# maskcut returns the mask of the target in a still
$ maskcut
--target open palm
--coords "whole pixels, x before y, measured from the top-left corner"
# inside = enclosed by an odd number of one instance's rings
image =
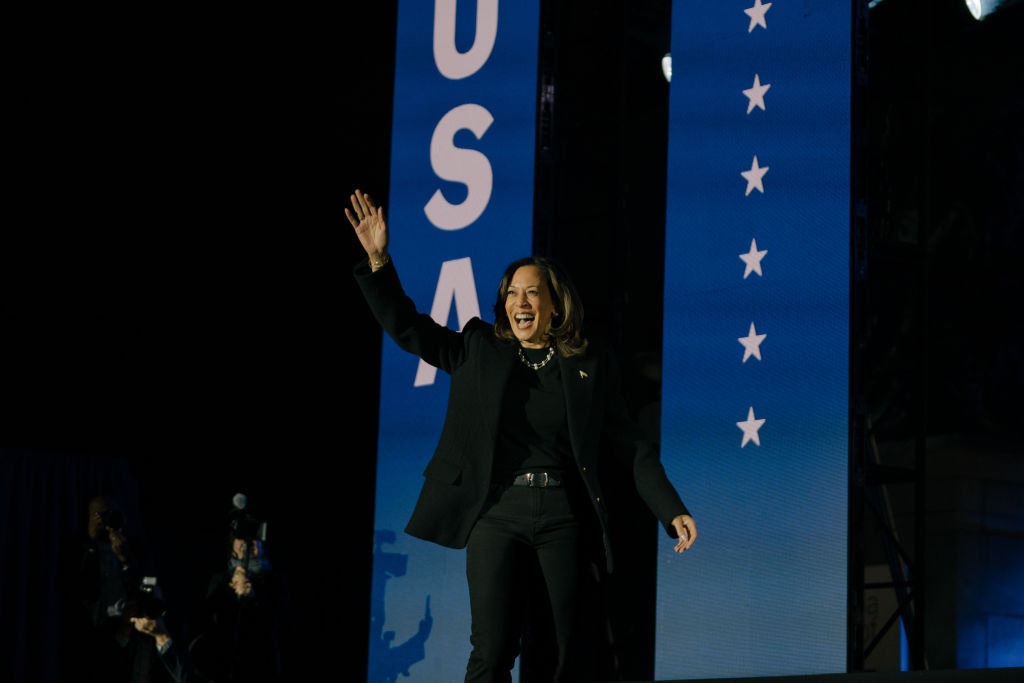
[[[388,241],[388,230],[383,215],[383,207],[376,207],[370,197],[357,189],[350,198],[354,210],[345,209],[345,214],[352,225],[359,240],[369,256],[383,256],[386,252]]]

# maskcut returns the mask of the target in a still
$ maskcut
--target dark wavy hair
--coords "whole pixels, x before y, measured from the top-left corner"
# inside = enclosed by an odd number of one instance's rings
[[[582,355],[589,344],[583,333],[583,321],[584,311],[582,302],[570,278],[558,265],[545,257],[533,256],[520,259],[508,265],[499,284],[496,302],[494,308],[495,319],[494,330],[497,337],[511,341],[517,340],[509,323],[505,307],[505,303],[510,282],[516,271],[523,266],[535,266],[541,273],[556,309],[548,335],[560,356],[567,357]]]

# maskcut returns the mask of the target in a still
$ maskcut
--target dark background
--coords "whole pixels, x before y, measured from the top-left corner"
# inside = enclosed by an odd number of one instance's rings
[[[348,275],[361,252],[341,211],[356,186],[387,205],[395,5],[392,0],[326,10],[89,12],[19,18],[8,101],[8,210],[0,244],[3,285],[3,436],[31,448],[2,451],[2,578],[0,642],[14,645],[15,680],[45,680],[51,670],[58,601],[25,595],[60,595],[42,570],[83,521],[87,496],[104,489],[133,508],[137,534],[185,606],[217,564],[230,497],[243,490],[271,521],[271,553],[291,586],[289,652],[296,679],[328,662],[349,673],[365,665],[380,335]],[[917,471],[918,489],[890,488],[910,546],[928,531],[913,521],[931,513],[921,484],[987,467],[983,478],[1021,483],[1022,323],[1020,314],[1024,63],[1014,41],[1024,24],[1019,3],[977,24],[956,1],[887,0],[871,12],[858,46],[870,57],[855,94],[859,113],[853,139],[860,207],[854,210],[853,409],[871,423],[860,449],[875,440],[884,458]],[[605,0],[577,5],[542,2],[541,77],[555,84],[555,99],[539,138],[534,247],[566,264],[584,294],[591,331],[610,338],[628,360],[630,405],[636,413],[658,399],[668,87],[660,73],[660,59],[669,49],[669,2]],[[649,539],[621,533],[640,559],[619,596],[623,655],[635,677],[650,676],[654,525]],[[944,634],[935,647],[956,650],[956,610],[933,609],[928,632]],[[859,531],[866,563],[885,561],[869,520]],[[1022,512],[1011,503],[1000,533],[1020,542]],[[953,581],[949,558],[929,560],[930,577]],[[923,474],[940,436],[957,444]]]

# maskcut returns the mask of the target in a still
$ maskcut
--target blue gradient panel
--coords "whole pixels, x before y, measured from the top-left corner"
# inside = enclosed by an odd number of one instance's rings
[[[678,557],[667,538],[659,555],[656,678],[663,679],[807,674],[845,671],[847,556],[848,388],[851,6],[845,2],[735,0],[710,2],[673,2],[665,282],[662,455],[666,469],[697,519],[700,536],[693,549]]]
[[[390,198],[385,211],[391,233],[391,254],[405,289],[420,310],[456,330],[473,314],[490,322],[499,278],[507,264],[531,251],[539,1],[498,2],[494,0],[425,2],[402,0],[398,7]],[[464,551],[444,548],[404,534],[422,482],[422,474],[439,438],[446,408],[450,377],[402,351],[386,335],[383,342],[375,526],[378,538],[375,546],[368,681],[396,680],[428,682],[462,680],[469,653],[470,622]],[[445,25],[450,16],[454,12],[454,38]]]

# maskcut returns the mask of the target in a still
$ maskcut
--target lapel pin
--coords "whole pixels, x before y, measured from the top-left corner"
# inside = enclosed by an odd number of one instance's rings
[[[580,377],[583,378],[587,378],[588,376],[588,374],[584,371],[583,370],[579,370]]]

